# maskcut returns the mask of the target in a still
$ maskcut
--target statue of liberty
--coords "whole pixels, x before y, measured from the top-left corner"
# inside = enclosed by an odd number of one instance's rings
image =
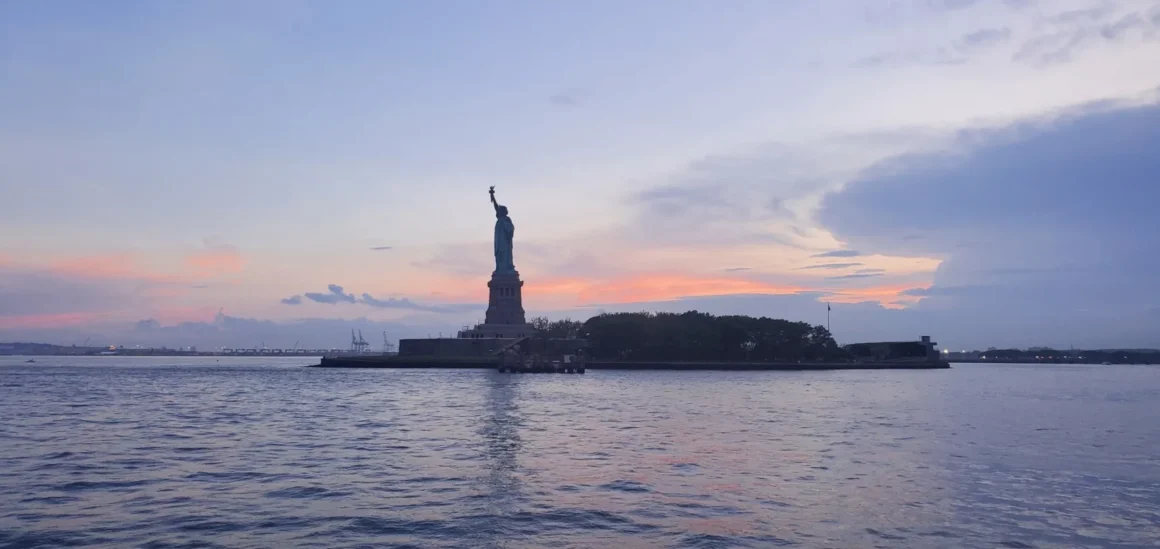
[[[492,203],[495,209],[497,219],[494,231],[494,252],[496,264],[495,274],[515,274],[515,270],[513,258],[513,247],[514,225],[508,214],[508,208],[496,202],[494,186],[491,186],[489,192]]]

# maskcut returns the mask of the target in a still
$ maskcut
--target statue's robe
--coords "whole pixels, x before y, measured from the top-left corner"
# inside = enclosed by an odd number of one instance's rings
[[[509,216],[498,217],[495,225],[494,238],[494,252],[496,263],[496,273],[514,273],[515,269],[513,259],[513,247],[514,225]]]

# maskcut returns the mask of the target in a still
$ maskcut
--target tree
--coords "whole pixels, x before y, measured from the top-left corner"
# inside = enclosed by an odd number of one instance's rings
[[[557,339],[570,339],[580,337],[584,326],[584,323],[567,318],[556,321],[550,321],[545,317],[541,316],[532,318],[529,322],[540,336]]]
[[[764,317],[756,318],[745,316],[716,316],[695,311],[680,313],[622,313],[597,315],[583,324],[583,331],[588,340],[592,356],[607,359],[654,360],[661,361],[749,361],[816,360],[845,358],[848,354],[839,347],[825,327]]]

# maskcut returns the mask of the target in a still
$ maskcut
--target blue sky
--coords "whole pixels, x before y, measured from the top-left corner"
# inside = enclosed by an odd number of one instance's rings
[[[526,281],[528,312],[581,318],[601,310],[709,310],[824,322],[824,301],[834,302],[836,336],[843,341],[930,335],[954,347],[1001,345],[1160,346],[1160,289],[1154,284],[1156,147],[1155,112],[1160,86],[1160,1],[933,0],[789,2],[352,2],[7,2],[0,10],[0,338],[63,342],[91,337],[108,343],[250,345],[259,336],[272,346],[314,337],[319,345],[341,345],[351,326],[406,336],[453,330],[482,316],[493,219],[485,190],[492,184],[516,223],[516,263]]]

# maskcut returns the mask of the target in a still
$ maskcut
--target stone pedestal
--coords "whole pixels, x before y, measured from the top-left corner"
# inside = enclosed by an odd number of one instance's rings
[[[469,330],[460,331],[458,338],[481,339],[517,339],[534,335],[535,329],[526,322],[525,312],[522,306],[522,284],[517,271],[510,273],[493,273],[488,285],[489,289],[489,303],[485,317],[485,322]]]
[[[493,273],[488,285],[489,289],[489,303],[485,318],[485,324],[510,325],[526,325],[525,312],[522,306],[522,282],[517,271],[511,273]]]

